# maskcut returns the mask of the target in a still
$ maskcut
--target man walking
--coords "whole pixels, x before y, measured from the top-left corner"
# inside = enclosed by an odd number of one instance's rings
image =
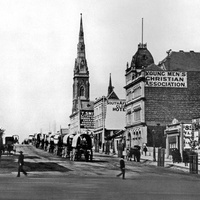
[[[25,173],[23,174],[27,176],[27,172],[25,172],[23,168],[24,162],[24,156],[22,151],[20,151],[20,154],[18,158],[18,173],[17,177],[20,177],[20,172],[21,172]]]
[[[122,175],[122,178],[125,179],[125,165],[124,156],[122,156],[121,155],[120,164],[121,173],[116,176],[118,177]]]

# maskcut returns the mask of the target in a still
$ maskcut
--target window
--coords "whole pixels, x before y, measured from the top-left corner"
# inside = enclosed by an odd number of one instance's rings
[[[139,87],[135,89],[134,92],[134,98],[135,98],[141,95],[141,88]]]
[[[80,88],[80,96],[84,96],[85,90],[84,92],[84,87],[82,85]]]
[[[127,91],[127,101],[130,101],[132,98],[132,93],[130,89],[128,90]]]
[[[130,126],[132,119],[132,117],[131,110],[128,110],[127,113],[127,124],[129,124]]]
[[[141,110],[135,110],[134,113],[134,121],[139,121],[141,118]]]

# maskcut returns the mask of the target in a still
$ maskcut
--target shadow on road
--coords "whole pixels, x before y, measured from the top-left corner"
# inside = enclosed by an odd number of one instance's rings
[[[25,162],[25,166],[24,167],[26,171],[55,171],[66,172],[73,171],[65,167],[61,166],[60,165],[56,163],[49,162],[41,163],[43,162],[35,163],[29,162]]]

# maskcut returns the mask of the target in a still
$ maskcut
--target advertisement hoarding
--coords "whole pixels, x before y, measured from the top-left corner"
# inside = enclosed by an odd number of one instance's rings
[[[80,113],[80,128],[85,129],[93,129],[94,127],[94,112],[92,111],[83,111],[83,109]]]

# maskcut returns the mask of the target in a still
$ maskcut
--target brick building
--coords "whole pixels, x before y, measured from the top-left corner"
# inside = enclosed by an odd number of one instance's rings
[[[164,134],[164,129],[175,119],[183,123],[191,123],[192,119],[199,116],[200,110],[200,53],[190,52],[182,52],[184,51],[177,52],[169,51],[167,57],[157,65],[154,64],[152,58],[148,59],[151,55],[144,44],[140,44],[137,52],[133,57],[130,67],[127,64],[126,75],[126,83],[125,87],[126,93],[126,110],[127,114],[126,121],[126,145],[132,146],[136,144],[142,146],[145,142],[149,146],[153,146],[153,137],[155,140],[156,146],[160,146],[164,147],[166,146]],[[141,64],[143,59],[150,62],[145,62]],[[140,62],[133,62],[139,58]],[[138,54],[140,48],[140,57]]]

